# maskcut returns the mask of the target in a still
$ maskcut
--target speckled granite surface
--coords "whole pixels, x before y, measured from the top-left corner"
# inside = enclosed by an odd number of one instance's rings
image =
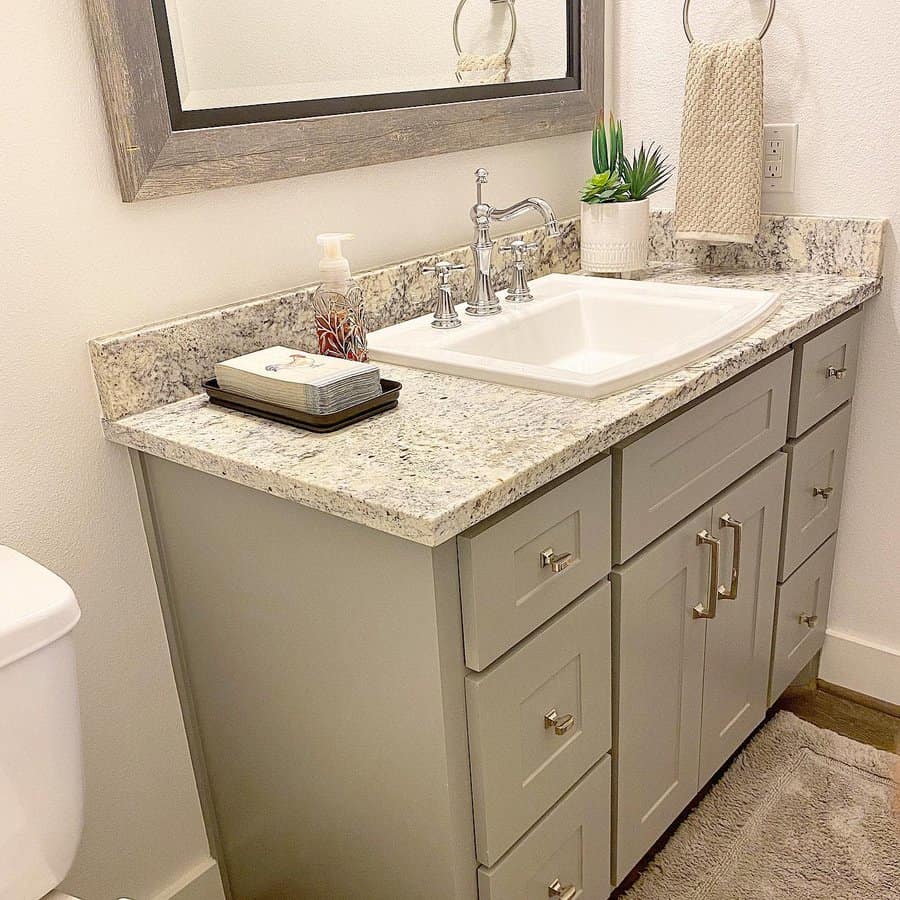
[[[218,361],[277,344],[314,350],[314,335],[311,308],[312,289],[300,288],[91,341],[90,349],[104,417],[113,420],[196,394]],[[658,211],[653,214],[651,234],[651,259],[701,266],[873,277],[880,273],[884,220],[764,216],[762,232],[755,245],[715,247],[674,243],[672,212]],[[372,331],[426,313],[432,308],[434,277],[420,273],[421,266],[439,258],[435,255],[358,275],[366,296]],[[579,267],[579,222],[568,221],[559,241],[548,238],[543,231],[532,230],[521,234],[527,241],[541,240],[541,249],[532,256],[532,278],[552,272],[576,272]],[[467,264],[466,278],[471,277],[471,251],[466,246],[441,253],[439,257]],[[498,287],[508,283],[509,257],[498,254]],[[460,279],[461,300],[464,280]]]
[[[693,242],[676,242],[674,238],[674,212],[658,211],[653,214],[651,233],[651,260],[674,262],[706,268],[727,268],[759,271],[804,272],[814,274],[836,274],[861,277],[875,277],[881,274],[886,219],[830,218],[802,216],[762,216],[762,230],[753,245],[733,244],[714,246]]]
[[[782,306],[761,328],[719,352],[674,373],[600,401],[585,401],[387,365],[383,373],[404,383],[399,409],[333,435],[318,436],[211,406],[203,395],[166,403],[171,396],[193,391],[193,375],[176,383],[173,393],[165,392],[142,400],[143,411],[103,424],[110,440],[426,545],[438,545],[699,396],[873,296],[881,286],[879,277],[787,272],[709,271],[672,262],[658,264],[649,277],[672,282],[781,290]],[[116,399],[114,376],[107,383],[107,406],[114,410],[135,406],[132,394]],[[257,301],[286,311],[290,301]],[[845,254],[832,242],[827,252],[834,257]],[[118,338],[120,351],[127,353],[127,341]],[[152,391],[163,382],[154,375]],[[859,262],[864,254],[847,250]],[[234,316],[251,316],[241,307]],[[170,376],[180,378],[175,362]]]
[[[270,346],[283,345],[309,351],[317,349],[311,303],[315,285],[304,287],[93,340],[89,345],[103,414],[106,419],[114,419],[197,394],[204,380],[212,377],[215,363]],[[443,258],[468,267],[454,283],[460,302],[466,297],[472,276],[471,249],[464,247],[355,275],[365,294],[371,332],[428,313],[432,308],[436,279],[421,272],[421,268]],[[543,230],[534,229],[501,239],[501,245],[517,236],[542,245],[531,255],[532,278],[555,272],[577,272],[580,262],[578,222],[567,221],[558,240],[548,238]],[[496,254],[498,289],[508,284],[511,264],[509,254]]]

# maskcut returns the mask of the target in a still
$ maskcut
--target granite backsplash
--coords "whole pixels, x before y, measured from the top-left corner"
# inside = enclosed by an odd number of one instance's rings
[[[216,362],[278,343],[314,351],[315,337],[311,305],[314,284],[92,340],[90,350],[103,416],[111,421],[200,393],[202,381],[211,376]],[[651,223],[651,259],[707,269],[794,272],[870,277],[881,274],[885,220],[765,216],[760,236],[753,245],[690,245],[674,241],[672,212],[655,211]],[[466,246],[356,275],[365,292],[371,330],[429,313],[433,302],[434,278],[421,272],[422,267],[442,258],[468,265],[458,285],[460,302],[465,298],[471,279],[471,250]],[[560,239],[551,239],[539,228],[502,238],[503,242],[519,237],[542,244],[533,257],[531,278],[554,272],[577,273],[580,264],[578,219],[565,221]],[[508,284],[510,267],[507,256],[498,256],[498,285]]]

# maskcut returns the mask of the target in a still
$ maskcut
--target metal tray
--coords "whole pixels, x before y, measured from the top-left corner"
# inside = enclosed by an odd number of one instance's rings
[[[327,433],[336,431],[397,407],[402,383],[381,378],[382,395],[329,415],[314,415],[243,396],[220,388],[216,378],[203,382],[203,387],[208,395],[211,403],[240,412],[257,416],[317,433]]]

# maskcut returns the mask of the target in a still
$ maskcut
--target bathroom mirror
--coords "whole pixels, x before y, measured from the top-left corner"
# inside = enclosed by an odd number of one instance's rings
[[[376,5],[359,0],[249,3],[241,0],[87,0],[123,197],[128,201],[333,170],[587,130],[602,101],[603,45],[603,0],[402,0]]]

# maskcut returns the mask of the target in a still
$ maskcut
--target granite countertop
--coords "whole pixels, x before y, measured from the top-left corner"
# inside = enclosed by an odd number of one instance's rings
[[[114,442],[429,546],[438,545],[684,405],[878,293],[881,278],[814,274],[711,271],[670,263],[656,266],[648,277],[661,281],[781,291],[781,306],[762,327],[720,351],[671,374],[601,400],[588,401],[395,366],[382,366],[383,374],[404,384],[398,409],[331,435],[317,435],[210,405],[204,394],[104,423],[105,435]]]

